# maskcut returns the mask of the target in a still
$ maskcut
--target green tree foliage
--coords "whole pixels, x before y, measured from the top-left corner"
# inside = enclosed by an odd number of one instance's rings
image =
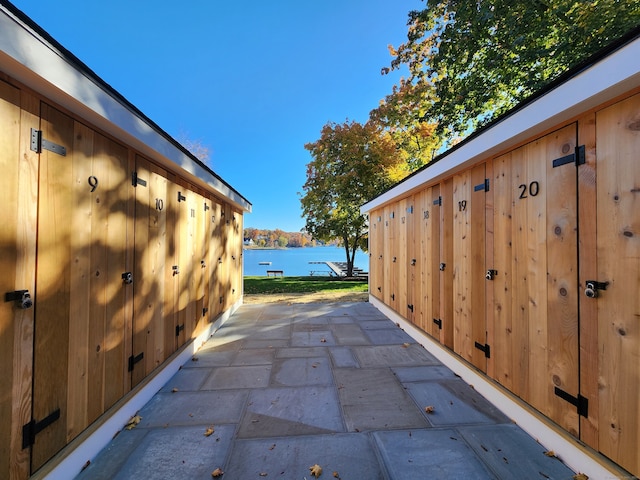
[[[451,137],[463,134],[504,112],[601,48],[640,25],[640,2],[632,0],[426,0],[426,9],[409,13],[407,41],[396,49],[389,47],[392,55],[391,70],[407,65],[410,73],[408,81],[425,89],[433,88],[433,100],[426,106],[423,118],[438,123],[438,133]]]
[[[409,172],[414,171],[431,161],[440,146],[439,138],[434,134],[436,125],[422,120],[427,113],[427,107],[433,103],[433,88],[429,85],[401,80],[399,86],[394,86],[392,93],[382,100],[377,108],[370,112],[370,120],[389,132],[392,138],[401,152]]]
[[[390,134],[371,121],[364,125],[347,121],[341,124],[330,122],[323,127],[320,140],[304,145],[314,159],[307,165],[307,180],[303,187],[304,192],[301,197],[303,216],[306,220],[306,231],[317,239],[327,241],[337,238],[341,239],[346,252],[348,276],[352,275],[354,258],[358,247],[366,251],[368,227],[366,217],[360,213],[360,206],[383,191],[406,174],[406,165]]]

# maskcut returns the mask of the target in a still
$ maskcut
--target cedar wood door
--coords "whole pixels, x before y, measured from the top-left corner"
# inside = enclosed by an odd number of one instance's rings
[[[585,352],[586,355],[598,355],[599,371],[598,379],[599,405],[599,450],[607,456],[636,475],[640,474],[640,159],[640,93],[596,113],[597,177],[597,212],[597,233],[597,278],[581,278],[583,289],[589,280],[608,284],[605,290],[598,290],[595,298],[584,298],[584,302],[595,302],[597,306],[598,352]]]
[[[490,352],[487,348],[485,305],[485,244],[486,216],[485,209],[486,199],[485,176],[486,164],[480,164],[467,171],[455,176],[453,180],[453,240],[454,262],[453,266],[454,326],[454,351],[485,373]]]
[[[493,307],[492,372],[496,380],[574,435],[578,435],[578,410],[566,398],[579,396],[578,319],[578,259],[577,178],[575,162],[554,166],[554,160],[575,156],[577,124],[571,124],[493,160],[493,266],[487,266],[496,272],[492,281]]]
[[[131,286],[123,281],[122,274],[131,270],[127,256],[128,239],[132,234],[129,210],[132,192],[126,149],[42,102],[41,111],[42,138],[66,148],[66,156],[43,148],[40,157],[38,208],[37,268],[35,294],[33,401],[33,419],[38,425],[32,450],[31,469],[36,470],[129,390],[126,362],[130,351],[130,313],[128,300],[131,294]]]

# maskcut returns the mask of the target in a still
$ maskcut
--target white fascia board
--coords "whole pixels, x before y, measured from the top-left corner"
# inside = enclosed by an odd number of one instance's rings
[[[519,110],[493,125],[477,136],[445,156],[437,162],[403,181],[383,194],[361,206],[361,213],[366,213],[404,195],[408,192],[430,183],[434,183],[455,173],[539,135],[551,128],[573,119],[585,112],[621,95],[640,85],[640,39],[636,39]]]
[[[179,169],[190,174],[188,179],[201,187],[223,196],[243,211],[251,212],[251,203],[183,152],[143,118],[79,69],[57,49],[0,5],[0,70],[45,96],[123,142],[133,147],[169,169]]]

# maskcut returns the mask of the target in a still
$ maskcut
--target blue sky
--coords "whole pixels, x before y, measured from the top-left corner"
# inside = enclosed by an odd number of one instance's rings
[[[303,144],[318,140],[322,126],[331,121],[342,123],[347,119],[363,122],[406,70],[382,77],[379,70],[391,63],[387,45],[397,46],[406,39],[408,11],[425,8],[421,0],[298,0],[248,1],[185,0],[181,1],[113,0],[109,2],[13,0],[14,4],[173,137],[202,143],[211,150],[209,166],[253,204],[253,212],[245,217],[245,227],[298,231],[304,227],[299,198],[306,176],[306,164],[312,159]]]

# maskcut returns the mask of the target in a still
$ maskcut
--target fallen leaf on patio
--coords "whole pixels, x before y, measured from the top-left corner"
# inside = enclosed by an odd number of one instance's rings
[[[208,427],[203,435],[207,437],[213,434],[214,433],[214,429],[213,425],[209,427]]]
[[[322,469],[318,464],[312,465],[314,466],[309,467],[311,474],[312,475],[317,478],[322,474]]]
[[[435,408],[434,406],[426,406],[425,408],[425,412],[429,414],[432,414],[434,412]]]
[[[174,388],[170,391],[173,393],[174,393],[178,392],[178,388]]]
[[[276,446],[276,444],[272,444],[271,448],[270,446],[269,449],[269,450],[273,450]]]
[[[261,472],[260,474],[259,472],[259,476],[264,477],[268,476],[269,475],[265,472]]]
[[[224,473],[221,468],[217,468],[212,472],[211,476],[215,478],[222,476]]]
[[[133,429],[137,424],[139,424],[142,419],[143,418],[138,415],[134,415],[125,426],[126,429],[129,430]]]
[[[403,343],[403,345],[401,345],[405,348],[407,348],[411,345],[408,343]]]
[[[320,340],[321,343],[325,343],[327,342],[326,338],[322,337]]]
[[[339,480],[340,480],[341,477],[339,475],[337,471],[334,471],[333,473],[333,477],[338,479]]]
[[[588,476],[582,473],[579,473],[571,477],[575,480],[588,480],[589,478]]]
[[[544,454],[545,455],[549,457],[556,457],[556,455],[554,451],[552,450],[548,451],[545,451]]]
[[[199,360],[198,357],[194,357],[196,356],[192,357],[192,361],[195,362]]]

